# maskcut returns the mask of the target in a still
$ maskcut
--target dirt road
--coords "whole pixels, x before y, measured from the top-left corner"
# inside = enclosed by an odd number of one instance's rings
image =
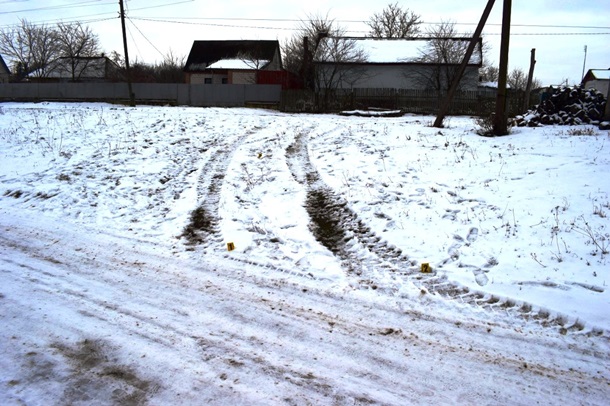
[[[0,214],[0,377],[0,401],[3,405],[94,404],[297,404],[397,404],[604,404],[610,392],[609,347],[605,338],[573,334],[564,336],[552,329],[424,295],[400,298],[360,291],[342,292],[324,287],[324,282],[302,278],[302,284],[273,269],[254,269],[256,265],[232,261],[223,254],[172,251],[171,242],[164,246],[58,221],[23,211],[5,209]]]

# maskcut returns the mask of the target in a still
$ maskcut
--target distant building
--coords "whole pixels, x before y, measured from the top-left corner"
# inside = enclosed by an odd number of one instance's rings
[[[61,57],[50,66],[47,74],[43,77],[35,72],[29,73],[28,80],[34,82],[111,82],[121,80],[122,76],[121,68],[115,63],[107,57],[102,55],[93,57]]]
[[[186,83],[193,84],[260,84],[258,72],[276,72],[281,76],[282,66],[280,47],[278,40],[213,40],[209,41],[194,41],[193,45],[186,62],[184,70]],[[265,77],[269,78],[269,73]]]
[[[590,69],[583,78],[582,83],[585,89],[594,88],[603,94],[608,96],[608,91],[610,83],[610,69],[605,70],[601,69]]]
[[[334,77],[336,81],[332,86],[336,88],[388,88],[421,90],[432,89],[436,90],[449,88],[448,79],[458,67],[460,63],[453,63],[435,62],[422,56],[431,38],[383,39],[344,37],[340,38],[323,38],[320,46],[342,49],[341,45],[335,42],[340,41],[351,41],[355,47],[363,52],[364,60],[356,62],[314,60],[314,65],[323,81],[325,77]],[[468,63],[460,84],[460,90],[477,90],[479,83],[479,68],[483,65],[480,39]],[[459,45],[466,45],[470,42],[470,38],[443,38]]]
[[[1,55],[0,56],[0,83],[8,83],[11,73],[8,67],[3,59]]]

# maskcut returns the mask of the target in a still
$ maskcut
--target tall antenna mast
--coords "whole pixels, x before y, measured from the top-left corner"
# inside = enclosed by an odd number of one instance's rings
[[[586,62],[587,54],[587,45],[585,45],[584,48],[584,57],[583,68],[581,77],[581,81],[584,78]]]

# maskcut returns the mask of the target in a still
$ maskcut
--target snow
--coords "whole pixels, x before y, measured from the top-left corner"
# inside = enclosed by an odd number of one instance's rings
[[[324,41],[334,41],[338,40],[353,41],[359,49],[364,51],[368,63],[396,63],[415,62],[420,59],[428,44],[428,39],[423,39],[417,38],[413,39],[382,39],[360,38],[335,38],[329,37]],[[469,62],[475,64],[480,62],[479,52],[476,48]],[[467,43],[467,41],[459,41]]]
[[[479,138],[472,117],[450,117],[442,130],[430,126],[433,116],[365,117],[331,115],[291,115],[268,110],[137,106],[133,108],[103,104],[0,104],[0,354],[0,404],[32,404],[459,404],[606,403],[610,376],[609,313],[610,133],[597,130],[586,136],[573,136],[566,127],[516,128],[509,137]],[[199,208],[203,221],[194,228],[191,214]],[[431,264],[432,274],[420,273],[422,262]]]
[[[595,70],[590,70],[591,73],[595,79],[600,80],[610,80],[610,69],[605,70],[601,69],[593,69]]]
[[[421,57],[421,52],[425,47],[427,42],[420,40],[390,40],[368,39],[355,39],[356,44],[363,49],[367,56],[367,61],[373,63],[395,63],[408,61],[412,62]]]
[[[270,61],[265,60],[253,61],[238,59],[223,59],[210,64],[206,69],[226,69],[249,70],[253,70],[266,66]]]
[[[492,88],[497,89],[498,87],[498,82],[479,82],[479,87],[488,88]],[[510,88],[510,86],[508,83],[505,87]]]

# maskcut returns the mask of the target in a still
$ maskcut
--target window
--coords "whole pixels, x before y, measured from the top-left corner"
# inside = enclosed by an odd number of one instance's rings
[[[222,78],[222,84],[228,84],[228,78]]]
[[[204,84],[212,84],[212,78],[204,78]]]

